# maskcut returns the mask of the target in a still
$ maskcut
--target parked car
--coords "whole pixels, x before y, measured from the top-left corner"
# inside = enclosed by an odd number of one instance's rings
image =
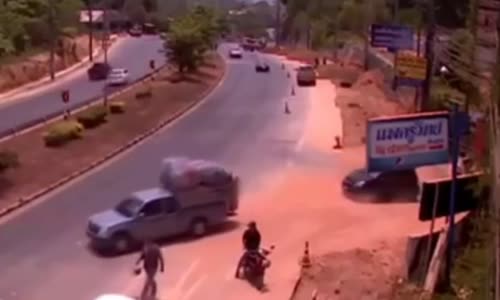
[[[345,193],[351,196],[366,196],[380,200],[384,200],[389,201],[398,198],[412,199],[417,197],[419,190],[419,181],[415,170],[390,171],[386,172],[369,172],[365,169],[361,169],[353,172],[346,176],[342,182],[342,187]]]
[[[138,246],[146,239],[157,240],[185,233],[189,233],[195,236],[203,236],[211,226],[221,224],[237,212],[238,204],[239,178],[215,164],[202,161],[190,161],[167,159],[160,177],[161,186],[134,192],[113,208],[92,215],[89,219],[87,229],[87,234],[91,241],[93,248],[102,251],[110,250],[120,253],[126,252]]]
[[[255,68],[256,72],[270,72],[270,67],[267,63],[262,61],[258,61],[256,64]]]
[[[241,48],[231,48],[229,52],[229,57],[232,58],[241,59],[243,56],[243,52]]]
[[[129,80],[129,73],[127,69],[121,68],[115,68],[113,69],[112,69],[108,77],[108,84],[111,85],[123,85],[128,84]]]
[[[316,84],[316,75],[315,70],[312,66],[306,65],[308,66],[302,66],[297,69],[297,85],[300,86],[315,86]]]
[[[88,76],[90,80],[106,80],[111,70],[111,66],[109,64],[102,62],[97,62],[92,65],[87,71]]]

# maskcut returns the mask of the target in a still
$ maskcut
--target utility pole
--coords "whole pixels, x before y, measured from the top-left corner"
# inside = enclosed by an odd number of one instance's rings
[[[55,14],[54,9],[55,11],[55,5],[54,0],[49,0],[48,5],[49,12],[48,13],[48,20],[50,31],[50,48],[49,67],[49,71],[51,80],[55,80],[55,53],[56,41],[55,18]]]
[[[276,0],[276,19],[275,38],[276,46],[280,46],[281,42],[281,0]]]
[[[427,0],[427,5],[426,10],[428,17],[428,23],[426,35],[425,51],[425,55],[427,60],[426,78],[423,85],[422,94],[422,98],[420,110],[425,111],[428,107],[431,96],[431,90],[433,73],[434,59],[434,49],[435,29],[436,25],[435,23],[434,4],[434,0]]]
[[[500,154],[498,151],[500,150],[498,125],[499,121],[500,93],[500,85],[498,81],[500,78],[500,46],[497,41],[496,62],[493,76],[491,99],[489,112],[490,134],[491,143],[493,147],[493,151],[490,152],[493,159],[494,164],[492,180],[493,192],[490,196],[490,204],[493,211],[494,241],[494,259],[495,263],[494,272],[494,292],[495,300],[500,300],[500,223],[499,225],[500,207],[498,197],[500,194]],[[500,41],[500,18],[497,18],[496,30],[497,40]]]
[[[89,42],[88,47],[89,55],[89,59],[92,63],[93,59],[93,41],[94,37],[93,30],[93,15],[92,4],[92,0],[86,0],[88,17],[88,30]]]
[[[102,45],[104,52],[104,63],[107,64],[108,62],[108,55],[109,37],[110,29],[108,17],[108,11],[107,2],[105,2],[103,9],[103,28],[102,41]]]

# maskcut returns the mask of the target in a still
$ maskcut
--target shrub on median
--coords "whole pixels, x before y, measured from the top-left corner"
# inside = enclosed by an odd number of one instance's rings
[[[108,112],[106,107],[102,105],[98,105],[90,108],[82,112],[77,115],[77,120],[81,125],[82,123],[83,127],[87,129],[94,128],[106,122],[106,118]]]
[[[46,146],[51,147],[56,147],[61,146],[75,139],[81,138],[83,130],[83,126],[79,122],[73,121],[63,121],[55,124],[50,127],[45,133],[43,137]]]
[[[110,102],[109,109],[110,113],[115,114],[119,114],[124,113],[125,109],[125,103],[121,101]]]
[[[0,173],[2,173],[8,169],[14,168],[19,166],[19,163],[18,154],[12,151],[6,150],[2,151],[0,151]]]

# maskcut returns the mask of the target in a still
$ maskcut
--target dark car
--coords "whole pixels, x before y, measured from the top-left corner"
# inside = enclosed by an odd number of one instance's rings
[[[300,86],[315,86],[316,84],[316,75],[314,67],[307,65],[306,66],[302,66],[297,69],[297,85]]]
[[[145,23],[142,28],[143,28],[143,33],[147,35],[156,35],[158,32],[157,28],[154,24],[150,23]]]
[[[133,25],[128,31],[129,35],[133,37],[138,37],[142,36],[142,32],[143,34],[141,27],[137,25]]]
[[[350,196],[363,196],[380,201],[388,201],[396,199],[416,200],[419,190],[419,183],[417,173],[413,170],[381,172],[369,172],[365,169],[361,169],[353,172],[344,178],[342,185],[344,192]]]
[[[103,63],[97,62],[99,63],[94,63],[87,71],[88,76],[90,80],[106,80],[111,70],[111,66],[109,64]]]
[[[255,67],[256,72],[270,72],[270,67],[267,63],[263,62],[258,62]]]

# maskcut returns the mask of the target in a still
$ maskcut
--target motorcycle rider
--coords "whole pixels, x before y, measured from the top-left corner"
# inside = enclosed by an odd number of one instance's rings
[[[245,252],[240,259],[237,268],[235,277],[239,277],[240,270],[244,263],[248,262],[251,263],[260,263],[263,258],[259,251],[260,249],[261,235],[258,229],[255,221],[251,221],[248,225],[248,227],[245,231],[242,237],[244,249],[245,247]]]
[[[162,274],[164,271],[164,262],[160,247],[156,244],[149,240],[146,240],[141,254],[139,258],[136,262],[136,274],[140,273],[139,263],[143,262],[142,267],[146,274],[146,279],[141,295],[141,299],[146,299],[147,294],[151,289],[151,294],[156,295],[157,285],[155,280],[155,276],[159,267]]]

